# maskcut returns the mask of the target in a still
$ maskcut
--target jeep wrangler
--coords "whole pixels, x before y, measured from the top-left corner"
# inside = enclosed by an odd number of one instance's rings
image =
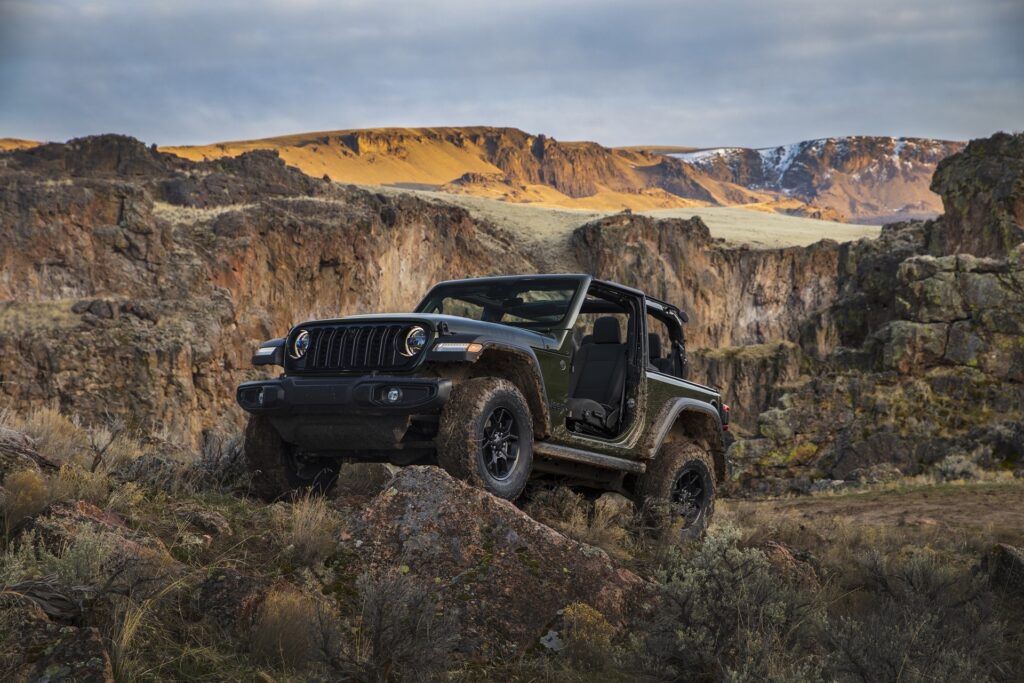
[[[243,446],[255,494],[271,499],[302,488],[327,489],[344,461],[439,465],[449,473],[509,500],[517,499],[532,475],[555,475],[575,484],[622,492],[641,504],[653,503],[672,511],[674,526],[687,535],[702,532],[712,515],[717,484],[726,478],[724,431],[728,429],[729,411],[717,390],[686,380],[685,312],[628,287],[581,274],[490,277],[442,282],[434,286],[411,314],[361,315],[300,323],[284,337],[260,344],[252,363],[283,367],[280,377],[240,384],[236,400],[250,415]]]

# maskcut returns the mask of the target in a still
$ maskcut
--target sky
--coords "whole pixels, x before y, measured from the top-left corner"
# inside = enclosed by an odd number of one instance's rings
[[[126,133],[160,145],[204,143],[312,131],[391,126],[486,125],[511,126],[565,140],[594,140],[609,146],[643,144],[764,147],[825,136],[864,134],[965,139],[1024,129],[1024,0],[723,0],[707,2],[684,0],[521,0],[515,3],[463,0],[0,0],[0,137],[57,140],[104,132]]]

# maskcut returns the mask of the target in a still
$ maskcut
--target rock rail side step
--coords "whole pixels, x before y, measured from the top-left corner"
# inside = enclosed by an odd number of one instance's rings
[[[625,459],[543,442],[535,442],[534,447],[534,454],[542,456],[584,464],[604,469],[609,469],[641,474],[647,470],[644,463]]]

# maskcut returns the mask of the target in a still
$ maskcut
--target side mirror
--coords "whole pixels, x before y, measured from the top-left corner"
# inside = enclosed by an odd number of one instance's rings
[[[252,364],[255,366],[272,365],[284,366],[284,358],[286,339],[283,338],[266,341],[262,343],[252,357]]]

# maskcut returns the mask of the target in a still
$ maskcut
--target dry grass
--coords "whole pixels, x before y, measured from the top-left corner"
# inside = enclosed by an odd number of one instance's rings
[[[317,607],[313,600],[292,588],[271,590],[263,601],[251,637],[252,652],[261,662],[289,669],[308,667],[314,648],[314,636],[318,624]]]
[[[85,467],[91,465],[90,442],[89,433],[78,422],[51,408],[37,408],[23,418],[11,415],[6,416],[7,424],[13,429],[24,432],[33,439],[39,452],[61,463],[70,463]]]
[[[327,557],[336,549],[342,524],[341,517],[325,498],[309,494],[290,503],[279,503],[274,511],[275,533],[288,556],[303,564],[313,564]]]
[[[633,515],[620,513],[610,506],[594,505],[583,496],[564,486],[551,489],[542,489],[534,492],[525,509],[533,517],[573,539],[605,550],[612,557],[623,561],[631,556],[632,540],[629,535],[633,520]]]
[[[52,500],[54,493],[52,483],[37,470],[21,470],[7,475],[0,493],[0,513],[3,517],[5,537],[9,538],[13,530],[26,519],[41,512]]]

